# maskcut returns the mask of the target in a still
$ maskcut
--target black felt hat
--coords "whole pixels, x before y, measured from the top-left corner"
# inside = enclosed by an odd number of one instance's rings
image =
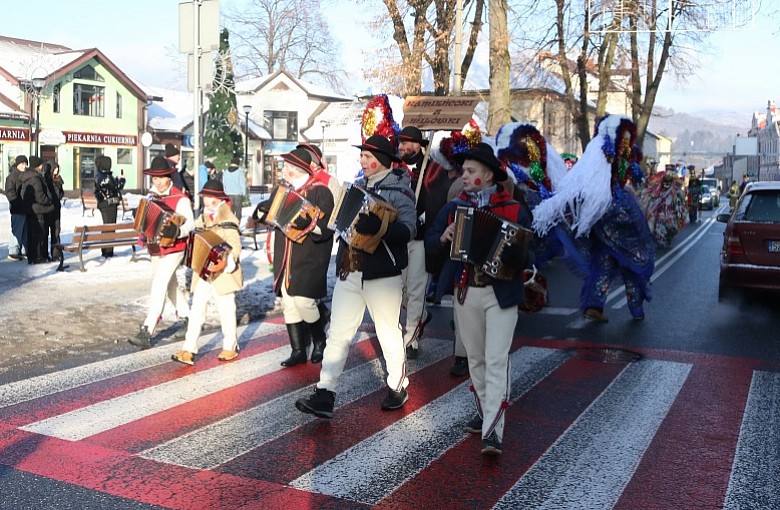
[[[221,181],[214,179],[209,179],[204,185],[200,193],[201,196],[213,197],[228,201],[229,197],[225,194],[223,185]]]
[[[176,172],[174,168],[170,166],[165,158],[161,156],[157,156],[152,159],[150,168],[144,170],[143,173],[147,175],[160,177],[168,177]]]
[[[413,126],[405,126],[401,131],[397,137],[398,141],[414,142],[419,144],[423,147],[426,147],[428,144],[428,140],[423,137],[421,131],[417,127]]]
[[[172,144],[170,143],[169,143],[165,145],[165,156],[166,158],[174,156],[181,154],[180,153],[179,149]]]
[[[354,146],[364,151],[367,151],[373,154],[376,158],[385,168],[390,168],[392,162],[399,163],[400,159],[395,156],[392,143],[386,138],[380,135],[373,135],[365,140],[363,144]]]
[[[284,161],[310,174],[312,173],[311,165],[312,159],[309,151],[305,149],[299,148],[281,156]]]
[[[500,182],[506,180],[508,176],[500,161],[496,157],[492,148],[488,143],[480,142],[466,152],[454,154],[454,158],[461,166],[465,160],[471,159],[478,161],[487,166],[494,173],[494,182]]]
[[[297,144],[296,149],[303,149],[307,150],[310,154],[311,160],[320,166],[324,168],[325,167],[324,163],[322,159],[322,153],[318,146],[308,143],[302,143],[298,145]]]

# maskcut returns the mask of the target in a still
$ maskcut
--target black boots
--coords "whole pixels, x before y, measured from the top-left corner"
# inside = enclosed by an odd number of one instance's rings
[[[288,367],[307,362],[307,350],[310,343],[311,337],[309,326],[310,325],[303,321],[293,324],[286,324],[292,350],[291,354],[289,358],[281,362],[281,366]]]
[[[324,303],[319,303],[318,307],[320,314],[320,318],[314,323],[309,323],[308,326],[311,333],[313,344],[313,349],[311,355],[311,363],[319,363],[322,361],[327,337],[325,329],[330,320],[330,311]]]

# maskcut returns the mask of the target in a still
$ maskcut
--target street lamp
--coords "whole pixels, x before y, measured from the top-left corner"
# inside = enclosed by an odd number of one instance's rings
[[[31,83],[34,90],[34,94],[36,101],[35,130],[35,149],[34,153],[37,157],[39,154],[39,143],[40,121],[40,106],[41,92],[45,84],[45,80],[42,78],[32,78]]]
[[[249,169],[248,166],[248,141],[249,143],[248,134],[248,124],[249,114],[252,109],[252,105],[248,104],[243,105],[243,110],[245,114],[245,144],[244,165],[248,172]]]
[[[320,123],[322,130],[322,149],[324,153],[325,147],[325,131],[326,127],[330,124],[325,120],[321,120]]]

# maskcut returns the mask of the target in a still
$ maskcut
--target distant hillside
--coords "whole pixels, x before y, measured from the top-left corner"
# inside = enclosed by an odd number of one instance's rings
[[[677,113],[673,110],[662,107],[656,107],[649,124],[649,130],[655,133],[665,135],[673,140],[672,153],[672,161],[682,160],[687,164],[695,164],[699,169],[720,162],[723,156],[733,150],[734,138],[739,134],[744,136],[750,128],[752,117],[741,113],[718,111],[699,112],[695,114],[685,113]]]

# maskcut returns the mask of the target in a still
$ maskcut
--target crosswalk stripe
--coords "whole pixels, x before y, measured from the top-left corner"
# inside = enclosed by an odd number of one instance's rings
[[[279,370],[280,362],[289,355],[289,347],[284,346],[260,355],[244,358],[234,362],[115,398],[107,400],[57,416],[26,425],[22,429],[27,431],[73,441],[82,439],[197,399]],[[370,336],[366,333],[360,333],[357,341],[363,341]]]
[[[462,427],[474,414],[472,400],[467,383],[462,383],[453,390],[399,421],[291,482],[292,487],[374,505],[385,498],[401,484],[463,440],[466,435]],[[522,348],[511,356],[512,365],[511,376],[515,393],[523,393],[536,384],[567,358],[561,351],[536,348]],[[366,464],[365,459],[373,459]],[[347,478],[343,473],[351,473]]]
[[[268,442],[315,418],[301,413],[293,405],[297,399],[311,395],[313,384],[276,398],[272,401],[245,411],[140,453],[142,457],[169,463],[203,469],[212,469]],[[345,390],[340,392],[337,409],[370,393],[386,387],[381,360],[376,359],[345,371],[339,385]],[[451,355],[452,341],[427,338],[419,360],[407,370],[411,375]]]
[[[537,508],[541,509],[576,508],[586,510],[611,508],[617,501],[660,424],[674,401],[690,370],[690,365],[651,360],[645,360],[629,365],[605,392],[599,397],[502,498],[494,509]]]
[[[727,493],[724,504],[724,509],[731,510],[750,508],[780,509],[780,430],[780,374],[761,371],[756,371],[753,376],[740,432]]]

